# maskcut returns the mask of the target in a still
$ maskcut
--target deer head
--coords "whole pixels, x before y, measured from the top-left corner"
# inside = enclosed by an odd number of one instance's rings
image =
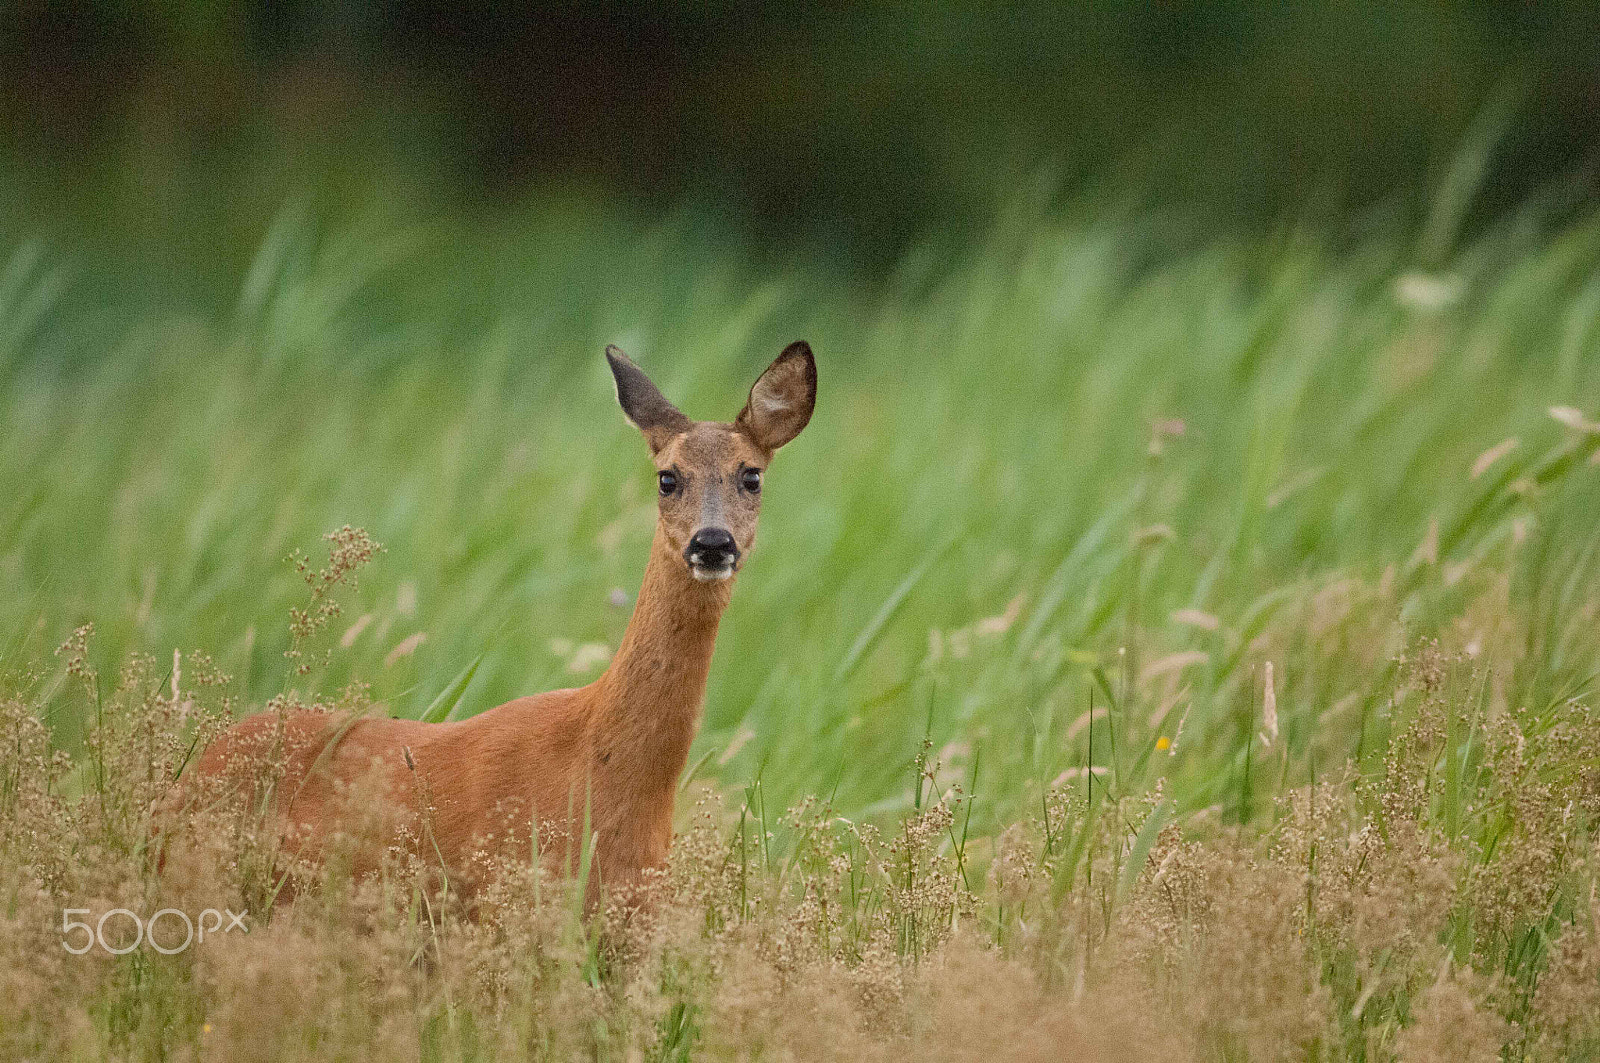
[[[696,580],[707,582],[728,579],[740,568],[754,542],[765,469],[778,449],[797,436],[810,420],[815,403],[817,380],[814,358],[807,342],[791,343],[752,386],[745,406],[731,423],[690,420],[674,406],[624,353],[612,345],[605,352],[615,380],[618,401],[627,419],[644,434],[657,467],[658,532]]]

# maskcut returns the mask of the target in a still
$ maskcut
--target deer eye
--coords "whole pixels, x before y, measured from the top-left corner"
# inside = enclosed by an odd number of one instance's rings
[[[668,496],[675,492],[678,486],[678,478],[676,474],[668,469],[658,472],[658,481],[659,491],[662,496]]]
[[[761,487],[761,470],[746,467],[740,474],[740,483],[744,490],[752,494],[759,494]]]

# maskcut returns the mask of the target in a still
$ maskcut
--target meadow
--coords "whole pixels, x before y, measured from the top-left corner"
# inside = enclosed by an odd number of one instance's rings
[[[187,282],[225,298],[168,299],[158,278],[108,298],[107,273],[39,235],[0,247],[0,1041],[13,1059],[607,1058],[1570,1059],[1600,1056],[1600,719],[1600,221],[1535,201],[1493,224],[1464,230],[1466,190],[1446,182],[1422,220],[1231,237],[1138,202],[1024,189],[981,235],[928,237],[879,278],[814,253],[759,247],[691,211],[653,218],[550,195],[488,219],[284,206],[237,270]],[[147,845],[151,807],[214,721],[284,699],[400,715],[471,715],[520,694],[589,681],[618,643],[648,550],[655,505],[645,446],[618,414],[601,349],[619,343],[691,417],[731,419],[758,371],[793,338],[812,342],[821,380],[816,419],[769,473],[759,541],[722,626],[674,859],[650,907],[584,918],[571,883],[507,867],[491,915],[470,921],[402,860],[368,883],[330,882],[250,930],[174,954],[63,949],[62,909],[155,911],[175,894],[218,907],[260,899],[271,844],[247,823],[218,836],[216,866],[177,886],[155,875]],[[309,596],[293,557],[322,566],[330,531],[361,527],[383,548],[336,596],[341,612],[306,645],[291,645],[290,616]]]

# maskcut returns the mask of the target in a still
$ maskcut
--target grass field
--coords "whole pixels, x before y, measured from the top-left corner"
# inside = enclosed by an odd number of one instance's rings
[[[1550,225],[1537,204],[1467,239],[1447,187],[1426,223],[1331,236],[1289,228],[1269,238],[1197,238],[1175,217],[1099,199],[1047,207],[1024,193],[981,240],[929,239],[883,279],[743,245],[705,218],[637,219],[565,200],[537,201],[494,221],[372,215],[330,223],[286,207],[238,274],[192,285],[237,293],[226,305],[106,293],[47,238],[0,248],[0,636],[9,690],[0,763],[0,915],[4,928],[0,1039],[10,1058],[367,1058],[378,1049],[432,1058],[968,1058],[1027,1057],[1265,1059],[1591,1058],[1600,1053],[1600,723],[1591,712],[1600,655],[1600,218]],[[160,908],[143,845],[148,812],[193,728],[182,707],[250,711],[289,691],[418,716],[446,692],[460,715],[595,675],[618,642],[646,556],[655,511],[645,446],[617,413],[601,348],[621,344],[692,417],[732,418],[753,378],[789,339],[815,347],[822,382],[815,420],[769,475],[760,539],[722,628],[674,867],[652,919],[578,920],[561,885],[508,873],[504,911],[476,924],[425,898],[401,866],[366,890],[335,888],[235,940],[173,955],[63,951],[60,909]],[[289,610],[306,599],[290,554],[320,558],[323,534],[350,523],[384,544],[297,676],[288,665]],[[250,838],[212,888],[248,897]]]

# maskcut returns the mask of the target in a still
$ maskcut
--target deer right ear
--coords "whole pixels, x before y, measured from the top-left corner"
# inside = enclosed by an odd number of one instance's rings
[[[627,420],[642,432],[652,452],[656,453],[676,435],[690,427],[689,419],[667,400],[639,367],[634,364],[618,347],[611,345],[606,348],[605,354],[613,375],[618,402]]]

